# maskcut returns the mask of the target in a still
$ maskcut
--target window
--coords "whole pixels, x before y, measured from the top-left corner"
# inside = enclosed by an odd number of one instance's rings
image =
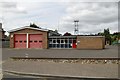
[[[31,43],[32,43],[32,41],[28,41]]]
[[[49,48],[52,48],[52,44],[49,44]]]
[[[38,41],[41,42],[43,41]]]
[[[25,39],[24,43],[28,42],[26,41]]]
[[[68,43],[68,41],[69,40],[65,39],[65,43]]]
[[[72,39],[69,39],[69,43],[72,43]]]
[[[60,40],[57,40],[57,43],[60,43]]]
[[[22,43],[22,41],[19,41],[19,43]]]
[[[52,39],[49,39],[49,44],[52,44]]]
[[[72,48],[72,44],[69,44],[69,48]]]
[[[61,40],[61,43],[64,43],[64,40]]]
[[[36,43],[37,43],[37,40],[33,41]]]
[[[61,44],[61,48],[64,48],[64,44]]]
[[[57,44],[57,48],[60,48],[60,44]]]
[[[56,48],[56,44],[53,44],[53,48]]]
[[[56,43],[56,40],[53,40],[53,43]]]
[[[65,44],[65,48],[68,48],[69,45],[67,44]]]
[[[18,41],[15,41],[15,43],[18,43]]]

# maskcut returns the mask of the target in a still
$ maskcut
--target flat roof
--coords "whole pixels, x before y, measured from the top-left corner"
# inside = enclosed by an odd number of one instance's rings
[[[81,36],[77,35],[80,37],[106,37],[104,36],[88,36],[90,35],[86,36]]]
[[[49,36],[49,38],[77,38],[77,35],[75,36],[76,35],[72,36]],[[103,36],[80,36],[78,35],[80,37],[105,37]]]
[[[49,36],[49,38],[77,38],[77,36]]]

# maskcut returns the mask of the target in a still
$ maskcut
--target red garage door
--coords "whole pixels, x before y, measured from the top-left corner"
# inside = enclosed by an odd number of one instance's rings
[[[29,34],[29,48],[42,48],[42,35],[40,34]]]
[[[14,37],[14,47],[17,48],[26,48],[26,34],[15,34]]]

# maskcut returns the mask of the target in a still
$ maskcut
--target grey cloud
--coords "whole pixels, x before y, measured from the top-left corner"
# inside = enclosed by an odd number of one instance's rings
[[[63,17],[63,21],[61,22],[71,23],[76,19],[80,20],[79,21],[79,26],[80,24],[79,30],[82,32],[80,33],[85,33],[90,32],[90,33],[94,32],[92,33],[100,32],[101,30],[101,28],[100,27],[96,27],[102,24],[111,24],[111,23],[119,21],[118,20],[118,5],[117,3],[109,2],[102,2],[100,3],[81,3],[73,4],[73,5],[68,7],[66,11],[67,11],[68,15]],[[68,26],[71,26],[71,28],[74,26],[69,24],[67,25],[68,24],[63,24],[64,28]],[[116,25],[112,25],[112,28],[110,29],[114,30],[114,26]],[[104,26],[103,28],[102,26],[102,29],[106,28],[105,25]],[[68,29],[70,31],[75,29],[69,29]]]
[[[58,5],[54,5],[50,6],[47,4],[52,4],[50,3],[46,4],[46,7],[43,3],[42,5],[44,6],[40,7],[40,3],[33,3],[29,5],[29,4],[24,3],[24,4],[18,5],[20,3],[14,3],[4,4],[4,10],[6,13],[10,13],[10,14],[7,19],[9,24],[7,24],[8,27],[13,26],[15,23],[15,26],[19,27],[25,25],[29,24],[32,21],[42,22],[41,21],[47,22],[48,20],[47,28],[49,27],[51,29],[56,29],[58,24],[56,23],[58,18],[59,17],[55,18],[57,16],[62,16],[59,20],[60,24],[59,27],[59,31],[62,33],[69,32],[73,33],[74,31],[74,21],[75,19],[79,19],[79,31],[81,34],[96,33],[104,30],[104,28],[108,28],[108,26],[111,30],[116,31],[117,25],[117,23],[115,25],[115,22],[117,22],[118,13],[117,15],[117,3],[111,3],[107,2],[97,3],[93,2],[89,3],[82,3],[78,2],[74,3],[72,2],[69,6],[68,2],[67,5],[63,3],[62,4],[60,7],[64,9],[64,11],[66,10],[63,15],[62,13],[61,15],[62,11],[58,12],[61,14],[57,15],[55,15],[59,13],[57,12],[55,12],[54,9],[46,9],[49,8],[55,8],[59,9],[55,6],[59,6]],[[22,9],[18,10],[17,6],[21,7],[21,6],[24,7],[26,7],[26,11],[25,9],[21,10]],[[43,18],[39,17],[42,16],[41,15],[47,17]],[[54,12],[52,15],[50,15],[51,11]],[[16,17],[14,18],[16,19],[12,20],[14,16]],[[49,16],[45,16],[47,15],[46,14],[47,13]],[[31,18],[31,17],[35,17],[36,18]],[[52,17],[53,18],[49,17],[50,16],[52,16]],[[24,13],[26,15],[23,15]],[[10,23],[13,22],[13,24]],[[11,8],[6,8],[9,7]],[[21,15],[18,14],[20,13]],[[22,12],[23,14],[21,14]],[[63,7],[64,5],[64,8]],[[45,12],[45,15],[44,13]],[[14,13],[16,14],[13,14]],[[49,21],[50,20],[52,21]]]
[[[4,14],[7,13],[15,13],[15,14],[17,13],[22,14],[20,13],[25,14],[28,12],[24,10],[19,10],[17,5],[19,5],[15,2],[2,2],[1,4],[0,2],[1,6],[0,7],[1,7]]]
[[[7,13],[20,14],[27,14],[27,11],[23,10],[18,10],[15,8],[13,9],[5,9],[3,10],[4,14]]]
[[[13,8],[17,7],[17,3],[13,2],[1,2],[0,5],[1,3],[1,7],[6,8]]]
[[[117,21],[117,17],[118,17],[116,13],[116,15],[114,14],[108,15],[110,14],[106,15],[101,15],[97,14],[99,15],[94,14],[93,15],[85,16],[83,16],[83,17],[79,19],[81,23],[82,22],[89,24],[95,24],[108,23],[112,22]]]

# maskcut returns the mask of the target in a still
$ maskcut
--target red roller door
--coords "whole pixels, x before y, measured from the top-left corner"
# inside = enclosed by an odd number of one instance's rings
[[[14,47],[17,48],[26,48],[26,34],[15,34],[14,37]]]
[[[40,34],[29,34],[29,48],[42,48],[42,35]]]

